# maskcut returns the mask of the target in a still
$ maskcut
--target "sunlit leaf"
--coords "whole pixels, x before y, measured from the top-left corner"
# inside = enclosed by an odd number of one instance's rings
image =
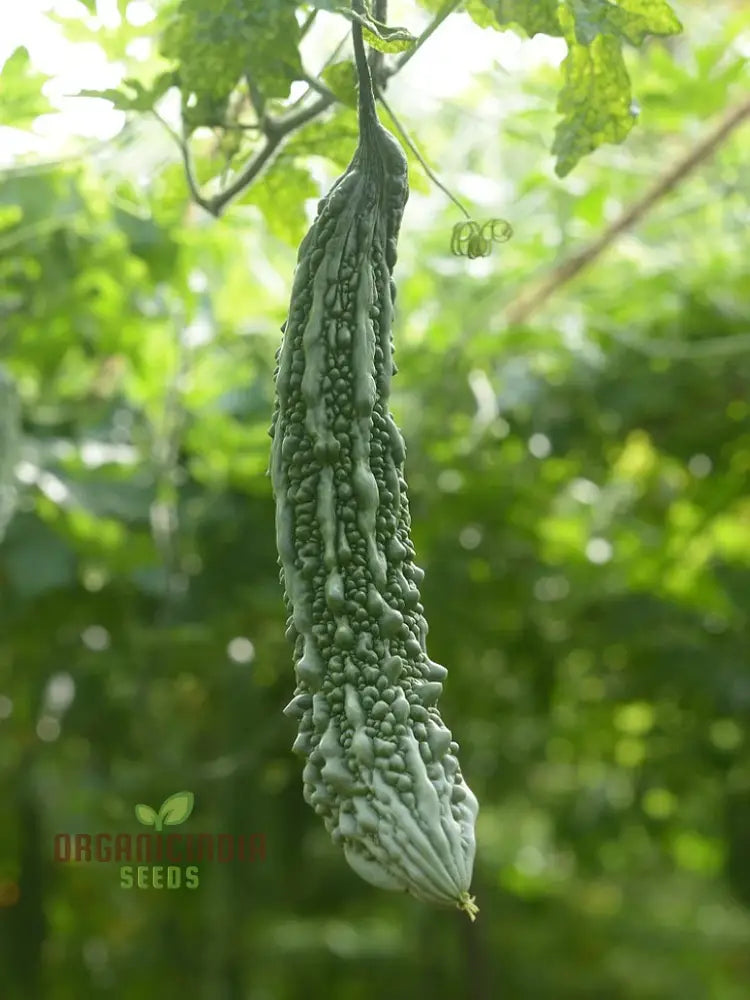
[[[322,71],[321,77],[324,82],[340,101],[350,107],[357,107],[357,75],[355,65],[351,60],[331,64]]]
[[[569,173],[580,159],[604,143],[620,143],[628,134],[637,120],[632,108],[629,79],[619,43],[609,35],[597,35],[588,46],[569,42],[569,52],[563,64],[565,82],[558,99],[558,110],[563,118],[557,125],[552,151],[557,158],[555,171],[561,177]]]
[[[25,47],[21,46],[13,51],[0,70],[0,125],[16,127],[26,127],[38,116],[54,110],[42,93],[42,87],[48,77],[32,68],[28,51]]]

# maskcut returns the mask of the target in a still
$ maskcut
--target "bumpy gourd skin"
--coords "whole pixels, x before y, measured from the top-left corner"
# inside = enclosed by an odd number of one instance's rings
[[[459,905],[473,916],[476,909],[468,894],[473,864],[477,800],[463,780],[456,755],[458,750],[436,707],[447,671],[426,654],[427,625],[418,587],[424,575],[414,562],[406,484],[403,474],[404,442],[388,408],[393,361],[392,322],[395,288],[392,279],[399,228],[408,193],[406,160],[396,140],[379,124],[369,92],[371,107],[360,105],[360,142],[350,166],[319,204],[317,218],[300,246],[289,313],[278,358],[270,469],[276,504],[277,545],[289,617],[287,635],[293,641],[297,689],[285,712],[300,724],[293,750],[305,757],[304,794],[360,877],[383,889],[406,890],[424,901]]]

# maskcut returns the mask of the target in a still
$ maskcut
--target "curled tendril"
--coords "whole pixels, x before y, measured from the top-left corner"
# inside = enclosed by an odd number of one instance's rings
[[[471,236],[468,242],[466,254],[471,260],[481,256],[482,257],[488,256],[491,250],[491,243],[481,234],[476,234]]]
[[[490,234],[489,238],[492,242],[501,243],[508,241],[513,236],[513,229],[509,222],[503,219],[491,219],[485,225],[482,230],[483,234],[488,227],[490,227]]]
[[[473,221],[462,221],[455,224],[452,231],[451,246],[451,252],[455,255],[464,255],[466,247],[472,236],[479,234],[480,228],[477,222]]]
[[[488,256],[491,252],[492,244],[506,242],[513,234],[512,226],[504,219],[492,219],[481,225],[473,220],[462,221],[453,226],[450,248],[453,254],[459,256],[466,256],[471,259]]]

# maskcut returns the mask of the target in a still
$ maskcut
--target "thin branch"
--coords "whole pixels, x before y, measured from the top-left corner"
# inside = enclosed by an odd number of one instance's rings
[[[750,99],[731,110],[695,147],[690,150],[659,178],[647,192],[617,219],[593,242],[558,265],[542,280],[534,283],[525,291],[521,292],[506,310],[505,318],[508,325],[521,325],[564,285],[593,263],[621,234],[635,225],[663,198],[716,151],[719,146],[750,116]]]
[[[189,143],[186,137],[180,136],[156,109],[152,108],[150,112],[175,142],[180,150],[186,179],[191,196],[194,202],[207,211],[210,211],[209,204],[203,196],[195,175]]]
[[[265,120],[265,100],[251,73],[246,70],[244,75],[247,82],[251,105],[254,111],[259,124],[262,127]]]
[[[384,71],[384,54],[378,50],[373,48],[369,54],[369,66],[373,87],[376,91],[385,86],[386,79]],[[373,13],[375,20],[382,24],[387,24],[387,8],[388,4],[387,0],[374,0]]]
[[[224,124],[219,127],[226,131],[252,131],[256,132],[261,131],[261,125],[257,122],[247,123],[237,122],[229,124]]]
[[[308,83],[308,86],[321,95],[337,100],[336,96],[324,83],[312,76],[306,73],[304,73],[302,78]]]
[[[347,32],[337,44],[330,54],[321,68],[320,73],[330,65],[331,65],[342,49],[348,40],[349,36],[349,32]]]
[[[318,13],[318,8],[314,8],[307,17],[301,26],[300,31],[300,40],[305,37],[305,36],[311,27]]]
[[[384,77],[389,78],[399,72],[403,67],[416,53],[448,16],[459,7],[463,0],[450,0],[441,9],[418,38],[414,46],[400,55],[391,68],[386,67],[383,72]]]
[[[179,137],[171,127],[166,127],[179,146],[191,195],[194,201],[210,214],[216,216],[259,175],[286,137],[328,109],[337,99],[331,92],[321,93],[316,101],[304,108],[295,109],[312,91],[321,91],[324,85],[309,78],[308,89],[288,112],[277,117],[266,115],[262,125],[265,141],[262,147],[255,152],[230,184],[214,196],[209,198],[202,194],[196,179],[187,139]],[[458,7],[462,0],[451,0],[439,12],[419,37],[411,50],[402,54],[392,67],[383,69],[381,76],[383,81],[395,75],[409,59],[434,32],[450,13]],[[329,58],[323,68],[332,62],[348,37],[348,32]],[[442,185],[430,174],[441,189],[445,191]]]
[[[321,97],[314,104],[293,114],[277,119],[267,119],[266,124],[266,142],[256,153],[228,186],[212,198],[206,199],[201,196],[194,200],[214,216],[218,216],[226,205],[244,190],[257,177],[286,137],[317,116],[335,102],[335,97]],[[183,161],[187,159],[183,152]]]
[[[318,73],[318,77],[334,61],[349,38],[349,33],[348,31],[337,44],[328,57]],[[308,88],[290,105],[290,109],[296,107],[306,100],[315,90],[308,80]]]
[[[457,206],[467,219],[472,219],[469,213],[462,204],[443,184],[437,177],[428,165],[402,125],[397,118],[381,92],[379,92],[378,98],[385,108],[401,136],[404,142],[410,149],[434,184]]]
[[[181,145],[183,141],[179,135],[159,112],[154,108],[150,109],[151,114],[159,123],[177,144]]]
[[[184,140],[180,142],[180,148],[182,155],[184,169],[190,193],[195,203],[207,211],[212,212],[211,205],[203,196],[196,178],[189,143]]]

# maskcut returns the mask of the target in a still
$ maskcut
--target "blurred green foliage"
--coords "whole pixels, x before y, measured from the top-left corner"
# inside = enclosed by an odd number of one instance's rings
[[[415,543],[422,566],[432,656],[450,669],[442,708],[461,744],[462,766],[481,803],[475,888],[482,911],[477,923],[372,889],[354,876],[304,801],[291,724],[280,713],[294,686],[275,552],[273,503],[266,471],[274,360],[298,243],[319,193],[310,162],[328,183],[354,146],[353,115],[344,107],[307,126],[219,223],[190,205],[182,164],[137,120],[101,151],[48,164],[21,159],[0,176],[0,393],[14,379],[23,423],[13,486],[16,508],[0,551],[0,993],[9,1000],[116,997],[370,1000],[384,995],[553,1000],[745,1000],[750,990],[750,370],[747,130],[740,130],[522,326],[508,326],[503,314],[527,285],[599,235],[720,116],[747,95],[750,16],[743,4],[674,4],[686,33],[636,53],[642,121],[622,147],[603,147],[560,182],[545,148],[555,119],[556,71],[546,66],[475,75],[470,92],[410,114],[410,94],[395,77],[388,97],[450,187],[473,199],[479,217],[506,216],[515,238],[486,259],[454,258],[447,249],[456,211],[417,175],[405,220],[398,269],[394,410],[405,435]],[[159,803],[182,788],[196,794],[186,832],[265,833],[265,863],[204,866],[197,891],[121,890],[115,864],[56,864],[52,848],[55,833],[137,832],[136,803]],[[16,127],[45,110],[31,99],[24,55],[1,78],[18,97]],[[98,40],[112,60],[162,22],[108,29]]]

